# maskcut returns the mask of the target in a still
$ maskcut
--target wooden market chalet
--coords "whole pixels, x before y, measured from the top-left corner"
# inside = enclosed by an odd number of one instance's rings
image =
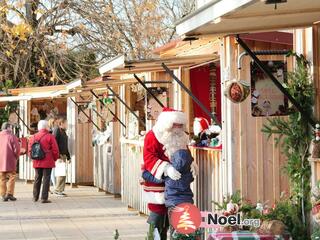
[[[180,38],[154,50],[152,58],[143,60],[128,59],[122,55],[110,60],[99,67],[101,77],[84,83],[79,80],[60,86],[12,89],[9,96],[0,96],[2,106],[9,102],[18,102],[19,106],[16,121],[20,126],[20,137],[30,135],[35,113],[40,110],[53,109],[68,116],[69,143],[72,159],[68,166],[67,182],[74,185],[86,184],[93,185],[104,191],[121,196],[123,202],[141,212],[148,213],[139,181],[141,169],[144,133],[152,128],[156,116],[161,110],[163,105],[184,111],[188,117],[187,131],[193,135],[193,122],[196,117],[201,117],[221,126],[221,147],[190,147],[193,156],[200,168],[200,172],[192,186],[195,196],[195,202],[201,210],[214,210],[213,201],[221,202],[224,195],[240,190],[242,195],[253,202],[266,201],[274,202],[280,198],[281,192],[289,190],[288,178],[281,171],[286,161],[281,151],[274,143],[274,139],[268,140],[261,130],[268,117],[283,115],[290,99],[285,91],[279,88],[286,72],[293,69],[295,59],[286,56],[289,51],[304,53],[313,64],[314,83],[316,90],[320,83],[320,26],[320,2],[309,0],[302,1],[292,0],[277,5],[277,9],[262,1],[247,0],[231,1],[199,1],[197,10],[177,23],[177,30]],[[249,84],[249,96],[239,104],[233,103],[223,94],[233,80],[242,80]],[[33,172],[30,160],[25,154],[19,160],[19,178],[26,180],[33,180]],[[313,184],[319,177],[319,166],[316,161],[313,165]],[[319,92],[317,90],[315,111],[317,120],[320,116]],[[275,67],[275,72],[261,68],[261,62],[266,62]],[[299,110],[299,103],[293,103]],[[268,77],[263,78],[263,73]]]

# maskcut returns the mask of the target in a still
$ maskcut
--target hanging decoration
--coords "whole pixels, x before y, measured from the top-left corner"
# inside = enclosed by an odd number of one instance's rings
[[[87,118],[86,114],[91,117],[91,112],[88,106],[88,104],[82,104],[84,105],[80,105],[78,111],[78,122],[81,123],[88,123],[89,121],[88,116]],[[83,110],[83,111],[80,110],[80,108]],[[84,110],[85,113],[83,113]]]
[[[239,103],[244,101],[248,96],[250,92],[250,86],[247,82],[242,80],[238,81],[237,80],[233,80],[226,88],[224,94],[228,99],[235,103]]]
[[[141,84],[137,83],[135,84],[133,84],[130,86],[132,91],[133,92],[137,94],[137,101],[139,101],[143,99],[145,97],[146,91]]]
[[[111,113],[110,110],[114,113],[116,113],[116,105],[114,99],[109,97],[108,94],[104,94],[103,97],[103,101],[104,105],[102,105],[100,111],[101,109],[101,114],[103,118],[106,122],[107,123],[112,122],[110,121],[115,121],[114,117]]]
[[[135,116],[134,118],[134,115],[130,113],[128,117],[129,118],[128,125],[128,139],[138,139],[139,137],[139,122]],[[139,111],[135,111],[136,115],[139,116]]]

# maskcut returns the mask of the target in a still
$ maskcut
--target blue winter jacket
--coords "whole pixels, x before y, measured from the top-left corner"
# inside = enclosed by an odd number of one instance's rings
[[[181,178],[178,180],[173,180],[168,177],[164,177],[165,185],[165,205],[168,207],[172,207],[177,205],[181,203],[193,203],[193,193],[189,185],[194,181],[191,170],[191,166],[193,159],[189,150],[185,149],[182,149],[177,151],[171,156],[170,161],[172,165],[175,169],[181,173]],[[149,172],[145,170],[141,176],[147,181],[157,183],[162,180],[155,179],[153,175]]]

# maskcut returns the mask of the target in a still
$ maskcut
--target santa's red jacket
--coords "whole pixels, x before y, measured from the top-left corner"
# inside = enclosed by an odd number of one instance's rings
[[[163,146],[157,139],[152,129],[146,135],[144,141],[144,153],[143,151],[144,166],[145,170],[147,170],[154,176],[160,180],[164,172],[165,167],[169,164],[169,160],[164,152]],[[148,203],[148,207],[150,211],[155,212],[159,214],[166,214],[167,210],[164,204],[164,191],[165,187],[164,184],[157,184],[149,182],[144,182],[144,195]]]

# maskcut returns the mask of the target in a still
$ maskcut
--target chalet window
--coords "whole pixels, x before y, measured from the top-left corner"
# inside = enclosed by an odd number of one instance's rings
[[[257,63],[252,62],[250,68],[251,66],[251,104],[252,116],[256,117],[263,116],[279,116],[288,114],[288,100],[280,90],[276,86],[261,70],[256,64]],[[263,63],[268,65],[274,75],[280,83],[287,83],[287,64],[283,61],[263,61]]]

